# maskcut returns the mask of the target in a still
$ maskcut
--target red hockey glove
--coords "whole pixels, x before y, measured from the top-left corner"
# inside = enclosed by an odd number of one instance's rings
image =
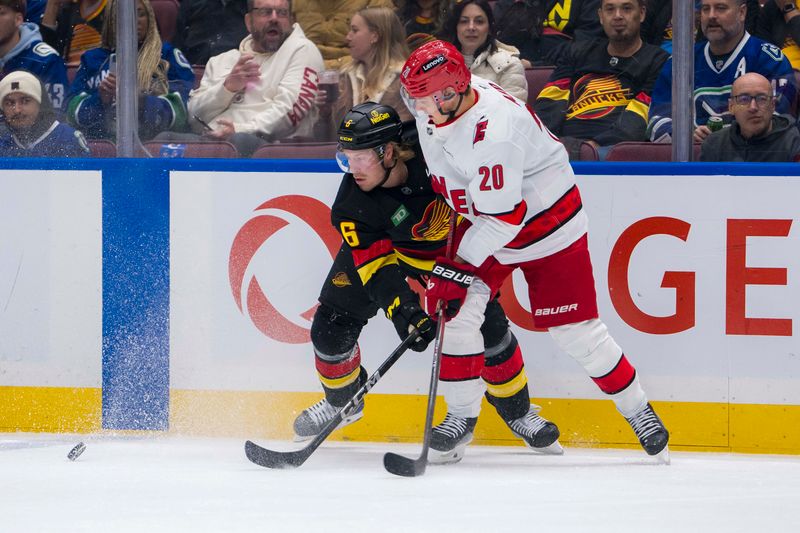
[[[429,314],[435,317],[439,301],[445,306],[445,314],[447,321],[457,315],[465,298],[467,289],[474,279],[475,267],[466,263],[459,263],[444,257],[439,257],[436,262],[430,274],[426,292],[426,306]]]

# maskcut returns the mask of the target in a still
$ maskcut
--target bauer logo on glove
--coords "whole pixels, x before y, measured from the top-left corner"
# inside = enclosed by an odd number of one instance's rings
[[[449,280],[464,287],[468,287],[472,282],[474,278],[474,274],[448,267],[437,262],[431,272],[432,276],[446,280]]]
[[[429,314],[434,315],[438,310],[440,301],[444,303],[446,320],[452,318],[457,315],[466,296],[467,290],[474,279],[475,267],[467,263],[459,263],[444,257],[439,257],[431,271],[426,292],[426,307]]]

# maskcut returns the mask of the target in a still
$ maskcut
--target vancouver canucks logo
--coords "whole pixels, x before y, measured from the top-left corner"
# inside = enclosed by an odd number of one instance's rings
[[[450,208],[442,201],[437,199],[428,204],[420,221],[414,225],[411,232],[413,240],[418,241],[441,241],[446,239],[449,231],[450,221]]]
[[[613,75],[600,76],[592,74],[588,74],[579,78],[574,87],[574,100],[568,109],[566,117],[579,119],[590,120],[603,117],[613,112],[615,108],[627,106],[631,99],[630,90],[622,86],[618,78]]]

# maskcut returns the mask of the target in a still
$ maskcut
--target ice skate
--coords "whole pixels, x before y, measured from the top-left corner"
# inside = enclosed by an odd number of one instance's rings
[[[312,439],[319,434],[322,429],[338,412],[340,408],[333,406],[324,399],[304,410],[294,421],[294,442],[300,442]],[[362,401],[345,416],[336,429],[340,429],[357,421],[363,417],[364,402]]]
[[[523,440],[528,447],[540,453],[554,455],[562,455],[564,451],[558,440],[560,433],[558,427],[553,423],[545,419],[538,414],[540,407],[532,404],[528,412],[519,418],[506,422],[511,430],[515,435]]]
[[[640,442],[641,445],[648,455],[654,456],[661,462],[667,464],[670,462],[668,445],[669,434],[663,423],[654,411],[649,402],[643,409],[631,417],[626,419],[633,429]]]
[[[432,429],[429,456],[429,462],[433,464],[446,464],[458,462],[463,458],[466,446],[473,440],[473,432],[478,418],[462,418],[448,413],[443,421]]]

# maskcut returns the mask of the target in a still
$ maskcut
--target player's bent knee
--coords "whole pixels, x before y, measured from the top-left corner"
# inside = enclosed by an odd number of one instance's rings
[[[313,319],[310,334],[312,343],[316,352],[329,355],[349,353],[355,347],[363,326],[359,320],[337,313],[329,307],[323,304],[318,307]]]

